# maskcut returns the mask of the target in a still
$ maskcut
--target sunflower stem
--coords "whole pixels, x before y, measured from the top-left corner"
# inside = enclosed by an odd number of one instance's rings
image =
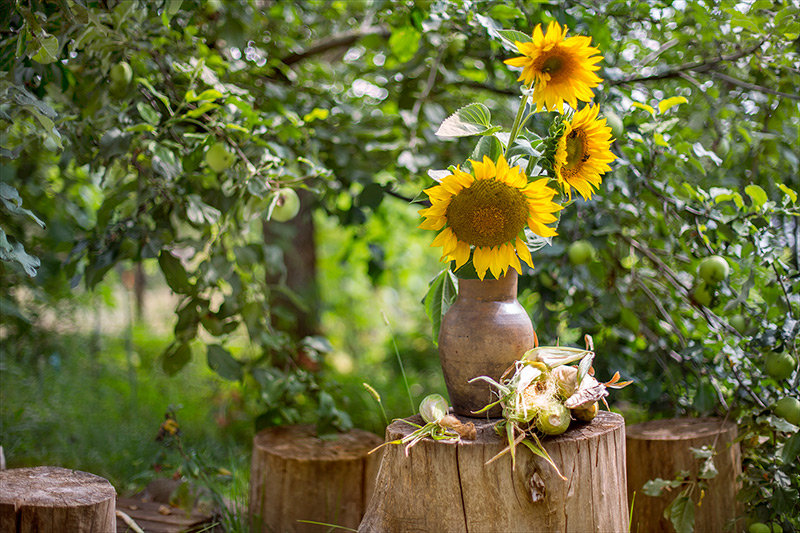
[[[524,93],[524,95],[520,103],[510,134],[504,155],[507,158],[511,147],[518,134],[523,122],[522,118],[530,96],[530,90],[534,84],[532,83]]]

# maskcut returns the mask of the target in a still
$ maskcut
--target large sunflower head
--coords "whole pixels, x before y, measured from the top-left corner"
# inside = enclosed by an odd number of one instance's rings
[[[443,260],[453,260],[458,268],[468,261],[472,250],[474,267],[481,280],[489,269],[495,278],[501,277],[511,266],[521,274],[520,258],[533,268],[532,258],[524,237],[524,229],[527,225],[535,233],[543,237],[556,236],[556,230],[546,225],[558,220],[553,214],[562,208],[551,200],[557,192],[546,185],[547,178],[528,183],[523,170],[518,166],[511,168],[502,155],[496,163],[484,155],[483,162],[471,161],[472,173],[457,168],[437,185],[425,190],[432,205],[419,212],[425,219],[419,227],[440,232],[431,245],[443,247]]]
[[[587,201],[601,182],[601,174],[610,170],[609,164],[617,158],[610,150],[612,139],[611,128],[606,125],[606,119],[597,119],[599,108],[595,106],[587,106],[575,113],[571,119],[564,121],[565,127],[563,133],[557,141],[553,169],[557,180],[571,199],[571,192],[573,188]]]
[[[602,81],[595,73],[600,67],[596,65],[602,58],[598,49],[590,45],[591,39],[585,36],[566,37],[567,27],[561,28],[557,22],[551,22],[548,26],[546,34],[542,33],[541,24],[537,25],[532,34],[532,40],[528,42],[514,42],[522,55],[505,61],[507,65],[524,68],[518,79],[528,85],[535,82],[532,98],[536,109],[553,110],[561,112],[565,101],[575,110],[578,100],[589,102],[593,95],[592,89]]]

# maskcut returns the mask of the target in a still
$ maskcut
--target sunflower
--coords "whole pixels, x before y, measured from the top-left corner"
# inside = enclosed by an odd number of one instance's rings
[[[562,111],[562,105],[565,100],[573,109],[577,108],[577,100],[588,102],[593,96],[592,88],[596,87],[602,80],[595,73],[600,67],[596,65],[602,58],[598,49],[590,45],[591,39],[585,36],[575,36],[566,38],[568,27],[561,28],[557,22],[551,22],[548,26],[546,35],[542,34],[541,23],[533,30],[531,42],[514,42],[522,55],[505,61],[507,65],[524,68],[518,80],[528,85],[534,82],[533,101],[537,109]]]
[[[453,260],[457,269],[468,261],[473,246],[473,263],[480,280],[484,279],[488,269],[498,279],[511,267],[521,273],[520,258],[533,268],[532,259],[523,232],[526,225],[535,233],[543,237],[556,236],[555,229],[546,225],[558,220],[554,214],[562,207],[552,201],[556,191],[546,185],[547,178],[528,183],[523,170],[518,166],[511,168],[502,154],[496,163],[484,155],[483,162],[471,161],[472,174],[457,168],[437,185],[425,190],[431,202],[431,207],[421,210],[420,215],[426,219],[418,227],[440,232],[430,245],[443,247],[443,260]]]
[[[565,127],[563,133],[556,143],[554,170],[557,179],[571,199],[572,187],[587,201],[601,182],[601,174],[610,170],[609,164],[617,158],[610,150],[612,140],[611,129],[606,123],[606,119],[597,119],[599,106],[586,106],[564,122]]]

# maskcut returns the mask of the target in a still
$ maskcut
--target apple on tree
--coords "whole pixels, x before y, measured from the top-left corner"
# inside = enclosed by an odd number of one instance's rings
[[[590,261],[594,255],[594,247],[588,241],[582,240],[578,240],[571,244],[568,249],[568,254],[570,262],[574,265],[584,264]]]
[[[699,277],[707,284],[715,284],[724,280],[728,277],[730,268],[726,260],[722,257],[718,255],[712,255],[702,260],[698,268]]]
[[[226,148],[225,144],[221,142],[216,142],[207,151],[205,155],[205,160],[209,167],[216,172],[222,172],[230,167],[235,161],[235,156]]]
[[[300,201],[296,192],[290,188],[280,188],[275,194],[271,203],[267,218],[279,222],[285,222],[293,218],[298,214],[300,207]]]

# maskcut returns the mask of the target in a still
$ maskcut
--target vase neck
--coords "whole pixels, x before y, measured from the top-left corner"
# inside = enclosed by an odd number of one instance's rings
[[[515,270],[509,269],[505,276],[496,280],[487,279],[483,280],[475,279],[459,279],[458,285],[459,289],[459,296],[464,298],[490,301],[495,300],[507,300],[516,299],[518,286],[518,275]]]

